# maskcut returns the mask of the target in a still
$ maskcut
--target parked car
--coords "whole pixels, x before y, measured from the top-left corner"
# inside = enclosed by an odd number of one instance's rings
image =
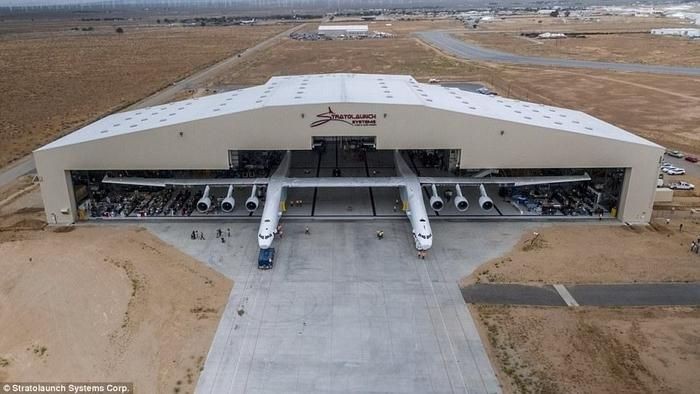
[[[667,162],[662,162],[661,166],[662,168],[665,167],[673,167],[673,165],[671,163]]]
[[[670,175],[682,175],[686,174],[686,171],[684,169],[680,168],[675,168],[667,171],[667,174]]]
[[[683,158],[685,156],[680,151],[674,150],[670,150],[672,151],[667,151],[666,154],[673,157],[679,158]]]
[[[669,188],[677,190],[694,190],[695,186],[695,185],[692,184],[684,181],[680,181],[680,182],[669,184]]]
[[[700,160],[696,157],[692,156],[686,156],[685,159],[686,161],[694,163],[696,163]]]

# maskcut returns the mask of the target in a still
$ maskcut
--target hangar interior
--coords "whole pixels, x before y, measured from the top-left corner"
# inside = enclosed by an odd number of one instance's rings
[[[494,209],[486,211],[478,207],[479,191],[477,187],[463,187],[462,191],[470,206],[466,209],[460,209],[454,204],[455,188],[448,185],[437,185],[437,191],[445,203],[442,210],[428,209],[428,214],[434,218],[477,217],[484,218],[545,216],[576,218],[616,218],[625,172],[624,168],[528,169],[464,169],[459,167],[460,149],[402,150],[403,157],[417,176],[561,176],[588,173],[592,181],[584,182],[516,187],[486,186],[486,190],[494,202]],[[251,186],[234,187],[232,195],[235,202],[232,210],[223,204],[228,192],[226,187],[211,188],[212,205],[205,211],[197,210],[197,202],[203,195],[204,187],[170,187],[162,188],[101,183],[104,176],[117,177],[127,176],[167,178],[268,178],[283,158],[284,151],[232,150],[229,154],[229,169],[212,171],[191,170],[105,171],[71,171],[79,219],[84,220],[104,219],[155,218],[260,217],[263,207],[251,211],[244,203],[253,191]],[[397,175],[392,150],[376,150],[376,137],[370,136],[320,136],[312,138],[312,150],[293,150],[289,177],[391,177]],[[285,217],[404,217],[398,189],[381,187],[343,188],[324,187],[307,189],[289,189],[287,196]],[[425,206],[430,207],[431,188],[423,186]],[[254,193],[264,205],[265,187],[257,187]]]

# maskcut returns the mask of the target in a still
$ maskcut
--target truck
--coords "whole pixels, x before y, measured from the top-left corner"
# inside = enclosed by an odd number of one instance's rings
[[[258,260],[258,269],[265,270],[273,268],[275,253],[275,248],[268,248],[266,249],[260,249]]]

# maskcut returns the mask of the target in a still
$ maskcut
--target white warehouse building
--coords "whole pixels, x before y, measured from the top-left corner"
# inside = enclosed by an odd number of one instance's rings
[[[353,195],[350,191],[316,198],[336,186],[354,186],[373,199],[368,216],[400,215],[394,201],[404,200],[398,210],[417,211],[406,204],[405,196],[388,187],[404,185],[401,176],[420,182],[430,218],[463,216],[476,218],[536,216],[606,218],[632,223],[645,223],[650,220],[659,166],[664,148],[594,117],[581,112],[417,82],[413,77],[402,75],[324,74],[273,77],[264,85],[110,115],[34,151],[48,223],[65,225],[79,220],[161,216],[258,216],[257,205],[265,203],[261,190],[275,169],[286,165],[298,178],[286,178],[279,213],[288,211],[300,216],[315,216],[328,201]],[[309,204],[291,209],[285,201],[302,200],[293,193],[303,193]],[[244,200],[250,196],[243,208],[234,209],[233,197]],[[341,184],[347,175],[356,185]],[[470,200],[484,209],[468,208]],[[440,196],[447,202],[438,204],[433,200]],[[358,202],[352,213],[361,215]],[[364,176],[380,183],[362,182]],[[375,186],[387,187],[381,194]]]
[[[349,37],[367,37],[369,32],[368,25],[320,25],[318,28],[317,33],[322,36],[331,37],[338,37],[342,36]]]

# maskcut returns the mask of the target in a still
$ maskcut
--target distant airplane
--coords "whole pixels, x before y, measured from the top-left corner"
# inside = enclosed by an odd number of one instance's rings
[[[437,192],[437,185],[453,185],[455,189],[454,205],[460,213],[469,209],[469,203],[462,193],[461,186],[479,187],[480,196],[478,202],[481,209],[488,211],[494,208],[493,200],[488,196],[484,185],[494,185],[514,187],[546,184],[590,181],[588,174],[569,176],[505,177],[428,177],[418,177],[410,168],[398,151],[394,151],[394,160],[398,175],[394,177],[334,177],[300,178],[287,177],[292,153],[288,151],[270,178],[230,178],[188,179],[166,178],[114,177],[105,176],[102,183],[157,187],[182,187],[205,186],[204,193],[195,206],[199,212],[208,212],[213,204],[210,195],[210,187],[229,187],[226,197],[221,204],[221,209],[226,212],[232,211],[235,205],[233,194],[233,186],[252,186],[252,191],[244,206],[250,212],[254,212],[261,205],[256,193],[258,186],[266,186],[266,202],[264,206],[258,234],[258,244],[261,249],[266,249],[271,247],[281,217],[286,210],[286,194],[288,188],[307,188],[328,187],[339,188],[398,187],[402,203],[402,209],[406,214],[411,224],[416,250],[426,251],[432,247],[433,236],[423,198],[422,189],[423,185],[430,186],[432,192],[429,200],[430,206],[435,212],[444,209],[444,202]]]
[[[257,19],[253,18],[249,20],[241,20],[240,23],[242,25],[251,25],[255,24],[256,20]]]

